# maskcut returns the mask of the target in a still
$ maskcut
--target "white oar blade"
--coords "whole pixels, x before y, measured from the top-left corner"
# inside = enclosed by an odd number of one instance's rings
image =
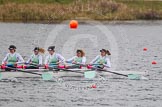
[[[43,73],[42,75],[42,79],[45,80],[51,80],[53,77],[53,75],[49,73]]]
[[[88,72],[84,72],[84,77],[90,79],[95,78],[96,74],[96,72],[94,71],[86,71]]]

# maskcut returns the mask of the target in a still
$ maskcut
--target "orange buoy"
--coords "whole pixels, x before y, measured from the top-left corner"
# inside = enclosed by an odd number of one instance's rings
[[[78,25],[78,21],[74,20],[71,20],[70,23],[70,28],[73,29],[77,29]]]
[[[152,64],[157,64],[157,62],[156,61],[152,61]]]
[[[148,49],[147,48],[143,48],[143,51],[147,51]]]
[[[97,88],[97,86],[95,84],[90,87],[92,88]]]

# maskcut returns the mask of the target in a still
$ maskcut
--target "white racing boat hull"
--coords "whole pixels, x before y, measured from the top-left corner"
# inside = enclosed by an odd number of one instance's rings
[[[45,73],[49,73],[53,75],[55,77],[82,77],[84,76],[84,72],[86,72],[86,70],[74,69],[72,70],[75,71],[76,72],[63,71],[49,71],[42,69],[32,70],[34,69],[29,69],[27,70],[24,71],[25,72],[14,71],[6,71],[0,72],[0,75],[3,77],[1,77],[2,79],[13,78],[30,78],[41,77],[41,75],[32,74],[28,73],[24,73],[26,72],[25,71],[30,72],[41,74]],[[117,73],[126,74],[124,75],[133,74],[145,75],[149,74],[147,72],[133,71],[113,71],[113,72]],[[101,71],[97,71],[97,75],[105,76],[109,76],[108,77],[112,75],[116,75],[115,74],[107,72]],[[78,71],[79,72],[83,72],[81,73],[74,73],[77,72]]]

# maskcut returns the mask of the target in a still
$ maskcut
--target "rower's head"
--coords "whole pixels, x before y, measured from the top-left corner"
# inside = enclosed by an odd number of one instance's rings
[[[99,51],[101,52],[101,56],[111,55],[112,54],[108,51],[110,50],[102,49]]]
[[[49,54],[53,55],[55,51],[55,46],[49,46],[48,49]]]
[[[16,50],[16,46],[12,45],[10,45],[8,49],[9,49],[10,53],[14,53]]]
[[[34,54],[37,55],[39,54],[39,47],[35,47],[34,50]]]
[[[76,52],[76,54],[78,57],[82,57],[85,56],[85,52],[82,50],[78,49]]]
[[[35,55],[38,55],[40,53],[38,52],[43,53],[46,51],[43,49],[43,48],[35,47],[34,50],[33,50]]]

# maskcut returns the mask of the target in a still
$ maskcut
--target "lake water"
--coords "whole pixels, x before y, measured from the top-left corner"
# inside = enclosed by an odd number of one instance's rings
[[[109,49],[112,54],[110,58],[112,63],[112,70],[125,70],[144,71],[148,71],[150,75],[146,75],[149,80],[130,80],[124,77],[118,76],[116,78],[108,77],[104,77],[104,81],[100,79],[96,79],[92,81],[87,81],[83,78],[62,78],[63,82],[53,81],[44,81],[38,78],[20,78],[0,81],[0,106],[3,107],[73,107],[120,107],[159,107],[161,103],[162,99],[162,29],[162,21],[154,21],[156,22],[148,21],[119,22],[103,23],[90,21],[83,24],[79,24],[78,29],[73,30],[69,28],[67,21],[61,24],[35,24],[13,23],[0,23],[0,60],[2,60],[5,55],[8,51],[8,47],[11,43],[17,46],[17,52],[24,56],[25,60],[32,54],[32,51],[35,46],[46,48],[51,45],[56,45],[56,52],[61,54],[67,58],[74,56],[76,49],[81,49],[85,50],[87,59],[87,63],[93,59],[96,55],[100,54],[99,50],[103,48]],[[93,85],[93,84],[97,84],[97,88],[91,89],[85,87]],[[152,65],[151,63],[154,59],[157,63],[156,65]],[[143,48],[148,48],[148,51],[143,51]]]

